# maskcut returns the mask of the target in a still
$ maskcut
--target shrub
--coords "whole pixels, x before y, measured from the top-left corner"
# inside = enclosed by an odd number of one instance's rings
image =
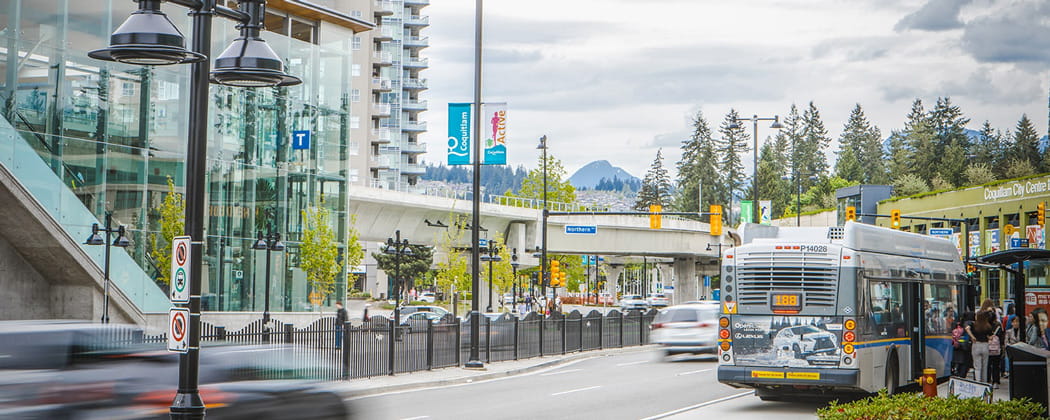
[[[944,398],[928,398],[916,393],[905,393],[889,396],[883,390],[878,395],[845,404],[834,402],[817,412],[819,418],[824,420],[853,419],[875,420],[882,419],[898,419],[902,420],[949,419],[957,420],[980,419],[996,419],[1007,420],[1040,418],[1044,410],[1042,406],[1027,399],[999,401],[990,404],[976,398],[962,399],[955,396]]]

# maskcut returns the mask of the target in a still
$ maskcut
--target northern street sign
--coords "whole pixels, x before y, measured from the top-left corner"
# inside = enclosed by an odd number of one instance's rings
[[[169,311],[168,351],[175,352],[184,353],[188,352],[189,321],[190,313],[188,308],[171,308]]]
[[[565,234],[582,234],[595,235],[597,232],[597,226],[593,225],[565,225],[564,230]]]
[[[954,230],[950,228],[932,228],[927,232],[932,236],[951,236],[954,232]]]
[[[189,303],[191,291],[190,290],[190,276],[189,272],[191,259],[191,237],[187,236],[181,236],[173,238],[172,249],[172,262],[170,279],[170,299],[172,303]]]

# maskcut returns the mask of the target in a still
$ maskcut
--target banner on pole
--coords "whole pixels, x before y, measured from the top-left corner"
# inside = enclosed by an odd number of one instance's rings
[[[764,225],[772,225],[771,218],[772,213],[771,204],[771,200],[759,200],[760,218],[760,223]]]
[[[488,128],[483,135],[484,141],[484,152],[481,164],[492,165],[505,165],[507,152],[506,139],[506,127],[507,107],[507,103],[484,103],[482,107],[484,119],[482,122],[483,126]]]
[[[740,221],[750,223],[754,220],[753,215],[753,206],[751,200],[740,200]]]
[[[471,148],[471,104],[467,103],[449,103],[448,108],[448,165],[467,165],[471,164],[471,158],[470,154]]]

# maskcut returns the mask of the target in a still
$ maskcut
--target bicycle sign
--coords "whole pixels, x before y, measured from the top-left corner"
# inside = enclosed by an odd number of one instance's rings
[[[190,255],[190,245],[191,237],[187,236],[180,236],[173,239],[172,248],[172,263],[170,281],[170,299],[172,303],[189,303],[190,291],[190,281],[189,268],[191,260]]]

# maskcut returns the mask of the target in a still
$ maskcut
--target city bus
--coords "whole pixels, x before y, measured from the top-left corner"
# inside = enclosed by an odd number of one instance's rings
[[[952,351],[951,331],[966,293],[966,271],[955,245],[950,240],[847,221],[844,227],[778,227],[745,223],[740,230],[742,244],[726,252],[722,261],[717,377],[720,382],[739,388],[753,388],[762,400],[779,400],[798,394],[872,393],[884,389],[892,393],[921,375],[923,368],[935,368],[939,377],[949,376]]]

